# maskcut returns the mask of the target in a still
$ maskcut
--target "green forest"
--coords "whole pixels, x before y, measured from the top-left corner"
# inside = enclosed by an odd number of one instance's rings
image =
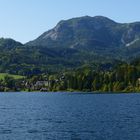
[[[30,75],[26,76],[17,76],[5,74],[4,76],[0,76],[1,77],[0,82],[0,91],[71,91],[96,92],[115,92],[139,92],[140,90],[140,63],[139,59],[136,59],[136,60],[130,63],[131,64],[125,63],[120,63],[114,67],[108,68],[108,64],[104,65],[104,70],[101,70],[103,66],[99,66],[96,70],[93,67],[89,66],[84,66],[76,69],[55,73]]]

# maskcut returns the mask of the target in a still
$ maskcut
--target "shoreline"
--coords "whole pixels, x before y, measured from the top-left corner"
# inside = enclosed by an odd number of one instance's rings
[[[98,94],[102,95],[109,94],[140,94],[140,92],[122,92],[124,91],[120,92],[102,92],[98,91],[100,92],[97,91],[93,92],[79,91],[48,91],[44,92],[38,91],[0,91],[0,93],[24,93],[22,94],[27,93],[31,94],[29,93],[43,94],[44,93],[45,94],[49,93],[47,94],[51,93],[55,94],[53,93],[60,94],[86,94],[84,95],[89,94]]]

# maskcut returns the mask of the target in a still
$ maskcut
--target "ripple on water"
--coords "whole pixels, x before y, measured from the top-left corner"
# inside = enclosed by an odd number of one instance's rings
[[[98,95],[86,94],[88,95],[78,94],[29,94],[14,94],[4,94],[0,95],[0,140],[14,139],[27,140],[37,140],[39,139],[44,140],[48,139],[55,140],[117,140],[125,140],[123,139],[132,140],[138,140],[140,136],[140,128],[139,130],[140,122],[140,105],[139,98],[140,100],[140,95],[136,94],[132,95]]]

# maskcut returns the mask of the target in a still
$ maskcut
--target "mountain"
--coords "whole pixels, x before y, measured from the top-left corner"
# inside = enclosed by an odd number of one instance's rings
[[[24,45],[19,42],[15,41],[12,39],[10,39],[0,38],[0,72],[5,73],[9,73],[23,75],[27,75],[43,73],[47,73],[50,71],[59,71],[65,68],[73,68],[73,67],[81,65],[80,61],[83,59],[79,60],[72,57],[73,56],[79,51],[75,50],[72,50],[68,48],[64,49],[58,48],[60,49],[52,49],[44,47],[40,47],[28,46]]]
[[[18,46],[23,46],[23,44],[14,40],[9,38],[5,39],[6,38],[0,38],[0,48],[1,50],[0,51],[4,51],[6,49],[8,49],[9,50],[14,48]],[[3,47],[3,50],[2,49]]]
[[[105,68],[107,62],[107,68],[109,68],[113,66],[113,62],[118,63],[119,63],[119,61],[117,62],[112,59],[110,59],[107,57],[105,58],[93,52],[83,51],[78,50],[73,48],[48,48],[44,46],[30,46],[24,45],[11,39],[6,39],[2,38],[1,40],[0,38],[0,72],[2,73],[6,73],[24,75],[34,75],[43,73],[62,72],[68,70],[73,70],[73,69],[85,66],[89,66],[88,65],[96,69],[98,67],[98,63],[101,62],[103,63],[103,68]]]
[[[115,47],[119,48],[120,47],[127,47],[131,45],[140,39],[140,22],[138,22],[127,24],[129,23],[125,24],[118,23],[108,18],[100,16],[93,17],[85,16],[86,17],[74,18],[69,20],[65,20],[61,21],[52,29],[44,33],[36,39],[27,43],[26,45],[33,46],[44,46],[50,48],[54,48],[59,47],[57,48],[63,47],[67,48],[86,49],[94,49]]]
[[[86,16],[84,17],[74,18],[72,19],[60,21],[54,28],[44,33],[36,39],[25,44],[22,44],[11,39],[0,38],[0,72],[6,72],[14,74],[26,75],[55,72],[60,72],[77,68],[88,66],[92,67],[94,69],[107,70],[113,67],[117,64],[119,64],[123,61],[128,62],[134,59],[139,57],[140,53],[140,22],[128,23],[118,23],[106,17],[99,16],[93,17]]]

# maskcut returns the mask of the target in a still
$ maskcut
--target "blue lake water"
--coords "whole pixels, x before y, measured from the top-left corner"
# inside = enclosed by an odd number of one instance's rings
[[[2,93],[0,96],[0,140],[136,140],[140,139],[140,94],[85,94],[54,93],[5,93],[7,94]]]

